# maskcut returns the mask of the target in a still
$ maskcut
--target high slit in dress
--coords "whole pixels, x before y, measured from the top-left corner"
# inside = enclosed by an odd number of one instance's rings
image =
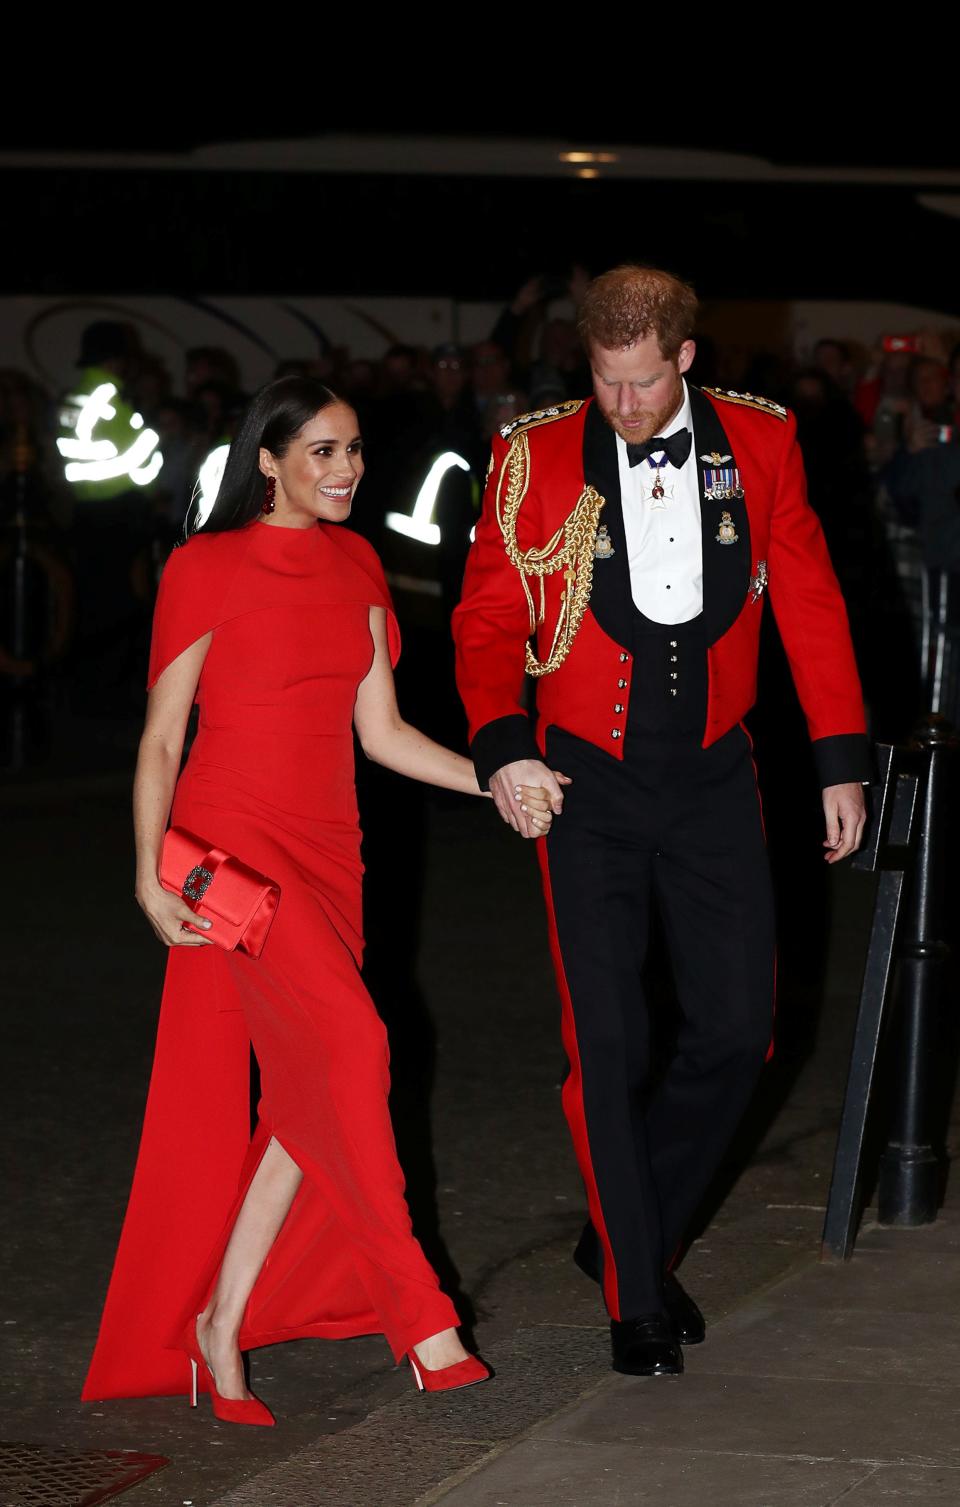
[[[335,1338],[383,1332],[397,1360],[412,1344],[459,1322],[412,1232],[388,1109],[388,1055],[385,1030],[359,975],[362,947],[360,836],[354,778],[352,720],[357,689],[372,664],[370,605],[386,608],[392,662],[396,663],[399,636],[380,562],[364,539],[339,524],[294,529],[256,521],[232,532],[197,535],[173,553],[162,576],[155,614],[149,684],[182,652],[208,632],[213,635],[198,684],[199,729],[175,792],[171,821],[243,860],[280,885],[280,903],[259,959],[213,946],[169,950],[153,1070],[132,1190],[83,1399],[172,1394],[186,1390],[188,1363],[176,1346],[186,1322],[207,1303],[238,1210],[270,1138],[275,1137],[303,1171],[303,1181],[249,1298],[240,1336],[242,1350],[304,1336]],[[252,1140],[249,1110],[250,1044],[260,1067],[261,1096]]]

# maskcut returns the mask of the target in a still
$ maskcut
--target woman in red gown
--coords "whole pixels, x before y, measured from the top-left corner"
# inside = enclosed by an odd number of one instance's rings
[[[457,1316],[412,1233],[388,1110],[388,1055],[384,1028],[361,981],[361,859],[353,759],[353,728],[367,756],[405,775],[452,790],[479,794],[472,764],[401,721],[392,686],[399,636],[380,562],[367,541],[344,527],[363,468],[355,413],[311,379],[286,378],[268,385],[253,401],[232,448],[213,510],[200,530],[170,556],[158,593],[149,674],[150,696],[134,789],[138,900],[159,938],[170,947],[152,1079],[134,1182],[84,1399],[167,1394],[186,1390],[189,1357],[221,1418],[272,1424],[272,1415],[246,1388],[242,1351],[307,1335],[334,1338],[383,1332],[397,1360],[408,1355],[419,1385],[436,1391],[485,1379],[489,1372],[458,1341]],[[158,881],[159,853],[168,819],[257,869],[280,887],[280,902],[260,957],[225,951],[185,925],[198,917]],[[251,1042],[259,1064],[262,1092],[253,1140],[249,1135],[249,1055]],[[521,797],[544,831],[552,818],[543,791],[523,791]],[[188,717],[196,699],[200,729],[178,780]]]

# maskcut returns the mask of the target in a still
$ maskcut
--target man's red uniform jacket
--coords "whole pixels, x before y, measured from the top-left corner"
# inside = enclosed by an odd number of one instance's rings
[[[547,728],[554,724],[623,760],[633,671],[632,624],[634,617],[622,516],[615,436],[593,401],[566,403],[507,425],[496,439],[480,522],[467,564],[461,602],[453,617],[458,686],[467,711],[472,753],[482,787],[507,762],[542,756]],[[817,517],[809,506],[794,417],[782,408],[747,395],[690,388],[694,430],[692,463],[699,469],[703,545],[703,619],[708,647],[708,694],[702,745],[708,747],[741,721],[755,702],[760,625],[765,596],[769,597],[810,733],[822,786],[871,778],[863,703],[844,605]],[[516,522],[520,550],[545,546],[573,510],[585,486],[592,485],[606,501],[599,517],[613,548],[595,558],[590,602],[568,656],[559,668],[537,680],[537,733],[523,704],[529,611],[519,572],[507,557],[496,507],[496,488],[509,446],[522,429],[529,445],[529,486]],[[537,630],[536,654],[543,660],[549,654],[565,583],[559,570],[546,578],[545,612]],[[712,453],[738,472],[743,495],[718,500],[706,495]],[[724,513],[734,525],[719,532]]]

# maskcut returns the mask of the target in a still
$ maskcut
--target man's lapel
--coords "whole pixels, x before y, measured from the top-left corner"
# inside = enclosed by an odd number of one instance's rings
[[[602,416],[594,400],[587,409],[583,435],[583,464],[585,485],[592,485],[606,501],[599,518],[601,527],[605,529],[613,553],[605,554],[601,542],[601,550],[594,563],[590,608],[603,631],[618,643],[625,645],[631,640],[632,599],[622,508],[616,440],[615,434]]]
[[[737,461],[714,405],[695,387],[689,386],[694,437],[693,460],[696,465],[701,507],[703,583],[703,621],[707,644],[715,643],[728,629],[743,607],[750,581],[751,549],[748,516],[744,497],[719,498],[706,496],[707,472],[738,470]],[[721,459],[715,464],[710,459],[715,455]]]

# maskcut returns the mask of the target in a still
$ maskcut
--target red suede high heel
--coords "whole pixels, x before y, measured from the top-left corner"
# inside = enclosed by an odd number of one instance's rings
[[[432,1370],[424,1365],[412,1348],[407,1355],[418,1389],[422,1392],[440,1392],[469,1386],[488,1380],[491,1375],[489,1368],[475,1356],[469,1356],[462,1361],[443,1368]]]
[[[210,1395],[214,1415],[223,1422],[262,1426],[274,1426],[275,1420],[269,1409],[258,1398],[240,1399],[228,1399],[221,1396],[217,1390],[213,1372],[203,1356],[197,1336],[197,1320],[193,1320],[188,1324],[181,1341],[182,1348],[186,1351],[191,1363],[191,1406],[196,1407],[198,1403],[198,1368],[203,1365],[210,1379]]]

